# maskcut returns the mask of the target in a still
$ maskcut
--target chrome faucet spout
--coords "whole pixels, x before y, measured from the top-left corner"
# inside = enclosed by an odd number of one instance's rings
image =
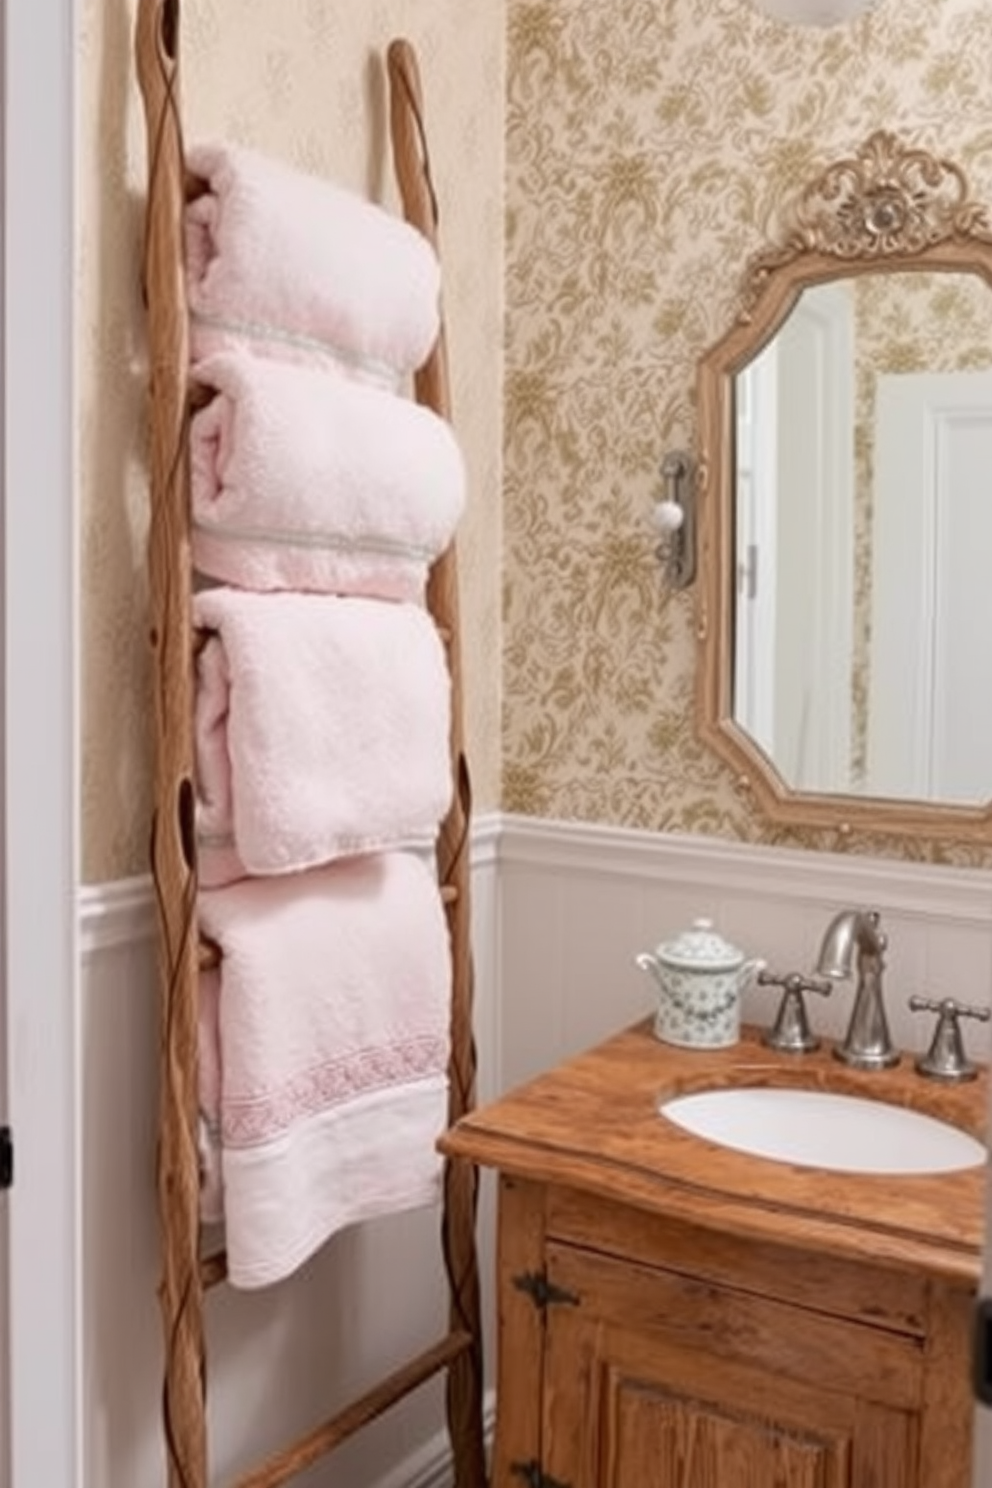
[[[817,969],[820,974],[836,979],[850,978],[856,952],[856,991],[850,1020],[844,1040],[833,1050],[837,1058],[854,1067],[870,1069],[886,1068],[898,1063],[900,1057],[891,1040],[883,997],[884,954],[888,940],[880,928],[880,916],[876,910],[852,909],[838,913],[827,927],[821,946]]]

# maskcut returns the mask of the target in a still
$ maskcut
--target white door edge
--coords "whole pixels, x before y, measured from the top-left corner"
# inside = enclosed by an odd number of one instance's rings
[[[4,449],[4,635],[5,959],[9,1117],[15,1140],[15,1184],[7,1198],[10,1248],[10,1471],[14,1485],[75,1488],[81,1459],[79,1066],[76,931],[77,854],[76,565],[73,403],[74,115],[75,0],[31,0],[3,6],[5,36]]]
[[[879,377],[876,398],[876,470],[886,477],[877,481],[874,515],[875,549],[885,553],[887,561],[874,576],[871,588],[872,614],[871,692],[874,705],[869,712],[868,749],[869,789],[874,781],[877,794],[927,798],[934,794],[933,773],[940,759],[933,730],[934,719],[946,715],[939,692],[938,637],[941,627],[941,591],[947,592],[947,579],[939,583],[937,555],[942,549],[941,460],[955,431],[979,418],[986,429],[992,400],[992,371],[964,369],[953,372],[884,374]],[[912,669],[904,666],[907,655],[916,658]]]

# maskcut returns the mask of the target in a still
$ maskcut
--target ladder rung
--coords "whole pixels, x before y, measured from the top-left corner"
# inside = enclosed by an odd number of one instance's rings
[[[437,1344],[422,1353],[319,1427],[236,1480],[231,1488],[276,1488],[303,1471],[335,1448],[356,1431],[380,1415],[414,1389],[418,1387],[472,1346],[471,1335],[457,1331],[449,1334]]]

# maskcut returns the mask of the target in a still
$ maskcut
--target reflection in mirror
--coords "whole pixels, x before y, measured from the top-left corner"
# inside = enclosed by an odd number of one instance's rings
[[[992,454],[992,212],[974,197],[960,165],[878,130],[853,153],[829,164],[777,209],[781,229],[743,267],[734,319],[701,358],[698,370],[698,720],[700,737],[733,769],[735,784],[775,822],[849,832],[857,828],[959,840],[992,838]]]
[[[835,280],[805,289],[779,331],[735,377],[736,602],[733,717],[770,757],[787,785],[797,790],[979,804],[992,797],[992,590],[988,577],[992,562],[992,288],[969,274],[885,272]]]

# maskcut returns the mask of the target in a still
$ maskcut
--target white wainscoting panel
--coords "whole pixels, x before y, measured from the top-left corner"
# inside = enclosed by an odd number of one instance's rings
[[[854,905],[878,907],[890,939],[886,990],[894,1038],[907,1049],[923,1048],[929,1030],[905,1010],[911,992],[944,993],[992,1006],[992,875],[513,817],[487,817],[474,823],[472,890],[480,1101],[484,1101],[653,1010],[652,986],[632,958],[707,914],[729,938],[782,971],[811,969],[823,930],[836,909]],[[150,888],[145,880],[84,890],[81,911],[82,948],[85,1456],[77,1488],[128,1488],[162,1481],[160,1422],[161,1345],[155,1291],[159,1270],[154,1188],[157,1012]],[[211,1430],[216,1468],[222,1479],[321,1416],[435,1336],[444,1325],[444,1282],[439,1263],[435,1212],[339,1236],[294,1279],[255,1295],[221,1289],[208,1300]],[[441,1382],[420,1392],[301,1480],[305,1488],[451,1488]],[[493,1378],[494,1191],[491,1175],[482,1175],[480,1251],[489,1381]],[[821,1032],[840,1033],[850,1010],[853,986],[843,982],[826,1004],[816,1000],[811,1011]],[[770,990],[749,995],[744,1014],[751,1022],[770,1023],[778,994]],[[973,1024],[965,1030],[974,1055],[988,1055],[987,1029]]]
[[[162,1355],[156,1294],[159,1260],[154,1174],[158,1036],[153,917],[149,882],[143,879],[83,889],[80,910],[82,955],[83,1247],[84,1461],[73,1479],[77,1488],[137,1488],[165,1481],[160,1416]],[[287,1282],[249,1295],[221,1287],[207,1299],[211,1459],[216,1481],[227,1481],[257,1458],[309,1427],[442,1334],[446,1326],[446,1291],[438,1235],[439,1211],[422,1211],[340,1234],[309,1264]],[[446,1488],[451,1480],[443,1410],[443,1377],[421,1389],[298,1481],[306,1488]],[[473,924],[480,1093],[491,1096],[498,1084],[494,969],[497,929],[494,825],[479,820],[473,832]],[[489,1308],[493,1267],[491,1212],[482,1225],[480,1260]]]
[[[633,962],[637,951],[653,948],[700,916],[709,916],[733,943],[782,972],[813,969],[824,928],[836,910],[859,905],[879,909],[889,940],[885,986],[892,1036],[904,1049],[924,1048],[932,1023],[908,1012],[905,1001],[915,992],[992,1005],[992,874],[838,855],[773,849],[707,839],[507,816],[498,842],[501,925],[501,1076],[505,1089],[653,1010],[652,982]],[[852,1005],[853,982],[841,982],[828,999],[810,998],[816,1028],[833,1037],[843,1032]],[[780,993],[773,988],[753,990],[745,999],[744,1018],[759,1024],[771,1023]],[[970,1023],[964,1029],[975,1057],[988,1057],[989,1027]]]
[[[499,842],[501,1073],[503,1089],[511,1087],[653,1010],[652,986],[632,960],[637,951],[654,947],[700,916],[710,916],[733,943],[782,972],[812,970],[824,929],[834,912],[853,905],[878,908],[889,942],[884,985],[892,1035],[898,1046],[914,1052],[926,1047],[933,1024],[909,1012],[905,1004],[912,993],[953,997],[982,1006],[992,1006],[992,874],[836,855],[772,849],[694,837],[647,833],[589,825],[504,817]],[[845,981],[825,1000],[810,997],[813,1026],[830,1037],[842,1034],[851,1010],[854,984]],[[992,1480],[992,1410],[978,1410],[973,1488],[988,1488]],[[774,1018],[779,989],[755,989],[745,998],[744,1017],[765,1026]],[[990,1025],[965,1023],[965,1038],[973,1058],[989,1060]],[[986,1289],[992,1292],[992,1257],[986,1248]]]

